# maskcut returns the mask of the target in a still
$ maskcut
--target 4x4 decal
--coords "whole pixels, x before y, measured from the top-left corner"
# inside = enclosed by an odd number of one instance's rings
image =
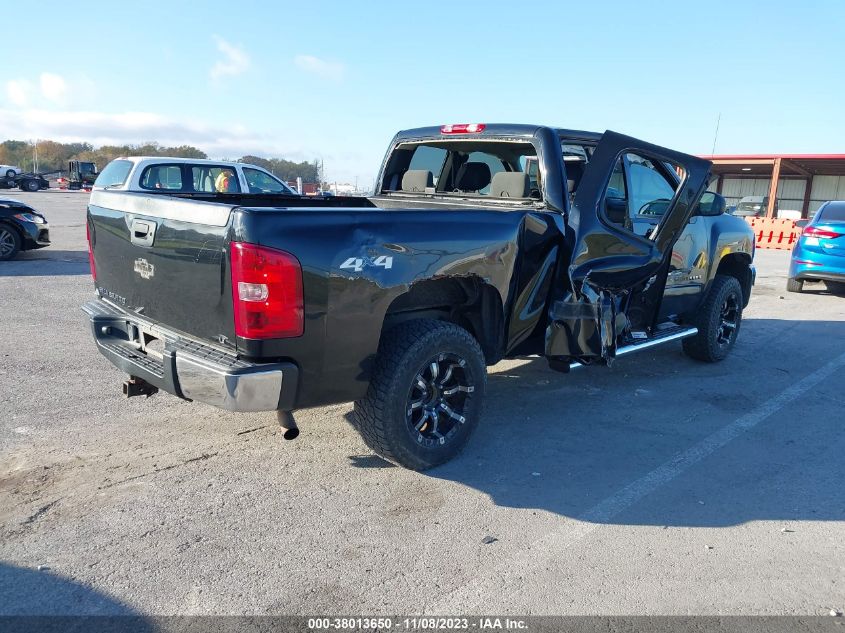
[[[338,268],[348,270],[353,270],[360,273],[365,267],[382,267],[386,269],[391,269],[393,264],[393,257],[382,255],[374,258],[368,257],[351,257],[345,260]]]

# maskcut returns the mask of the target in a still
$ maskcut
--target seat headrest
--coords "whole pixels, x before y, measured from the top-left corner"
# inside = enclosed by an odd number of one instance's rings
[[[495,197],[525,198],[529,196],[529,192],[530,182],[528,174],[521,172],[499,172],[493,176],[491,184],[490,196]]]
[[[467,162],[460,167],[456,179],[456,188],[462,191],[477,191],[489,185],[491,181],[491,174],[489,166],[483,162]]]
[[[434,187],[433,176],[432,172],[427,170],[407,170],[402,178],[401,188],[403,192],[424,192],[427,187]]]

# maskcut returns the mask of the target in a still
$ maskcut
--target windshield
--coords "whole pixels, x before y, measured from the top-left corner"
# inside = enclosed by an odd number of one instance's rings
[[[118,186],[124,184],[134,164],[128,160],[117,159],[110,162],[100,174],[95,181],[94,185],[98,187],[103,187]]]
[[[761,216],[765,215],[767,208],[766,201],[758,198],[749,200],[745,199],[739,202],[734,213],[735,215],[744,216]]]
[[[515,199],[525,202],[542,200],[536,150],[532,143],[520,141],[479,140],[456,139],[401,143],[394,150],[386,167],[381,192],[469,197],[484,197],[490,199]]]
[[[254,168],[244,167],[243,170],[249,189],[249,193],[273,193],[292,194],[293,192],[288,187],[275,177],[263,171]]]

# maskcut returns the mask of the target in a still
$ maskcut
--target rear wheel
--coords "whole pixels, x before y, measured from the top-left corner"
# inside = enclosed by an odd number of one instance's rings
[[[20,187],[24,190],[30,192],[37,192],[40,188],[38,181],[34,180],[26,180],[21,183]]]
[[[710,362],[720,361],[726,358],[735,343],[741,324],[743,304],[743,295],[741,285],[735,277],[723,275],[716,275],[708,294],[693,323],[698,329],[698,335],[684,339],[683,344],[684,351],[690,356],[699,360]]]
[[[486,368],[482,351],[477,341],[464,329],[454,324],[432,320],[416,320],[395,327],[383,338],[367,395],[354,404],[355,423],[369,447],[389,461],[414,470],[424,470],[448,461],[460,452],[467,442],[479,420],[486,379]]]
[[[786,291],[796,293],[800,293],[803,291],[803,287],[804,281],[792,278],[788,278],[786,286]]]
[[[833,281],[827,280],[824,282],[828,291],[832,293],[840,294],[845,293],[845,282]]]
[[[6,171],[6,177],[11,178],[15,176],[15,171],[10,169]]]
[[[17,232],[13,229],[7,226],[0,224],[0,261],[4,261],[9,260],[15,257],[19,251],[21,246],[21,239]]]

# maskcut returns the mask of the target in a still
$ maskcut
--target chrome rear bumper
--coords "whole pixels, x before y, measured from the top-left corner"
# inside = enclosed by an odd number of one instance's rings
[[[84,304],[83,309],[89,317],[94,338],[101,353],[117,367],[131,376],[140,378],[154,386],[184,399],[200,401],[229,411],[250,412],[293,409],[298,380],[298,367],[292,363],[253,363],[239,359],[234,353],[193,340],[149,322],[139,316],[127,313],[105,301],[98,299]],[[150,342],[160,341],[154,350]]]

